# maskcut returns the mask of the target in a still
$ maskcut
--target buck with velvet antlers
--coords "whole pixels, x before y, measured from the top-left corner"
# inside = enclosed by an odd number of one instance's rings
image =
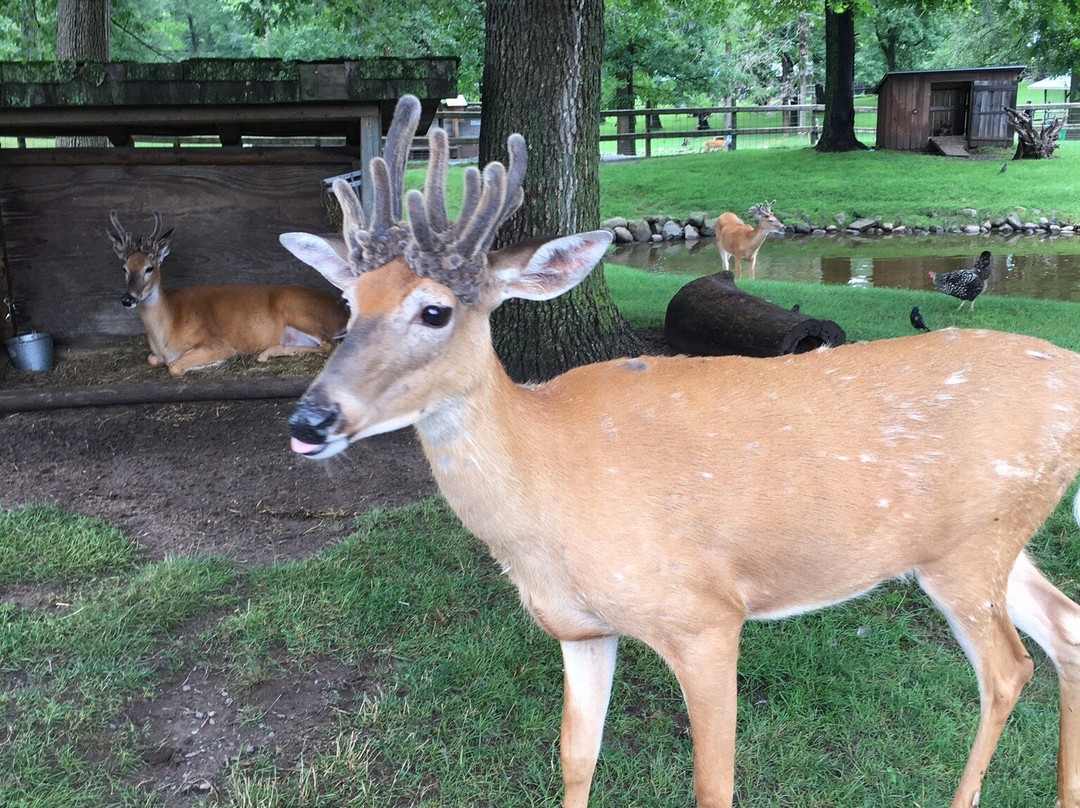
[[[749,276],[752,280],[756,275],[756,257],[767,236],[773,233],[784,233],[785,227],[770,209],[776,200],[751,206],[748,213],[757,219],[755,226],[748,225],[734,213],[726,212],[718,217],[715,227],[715,234],[725,270],[729,270],[729,259],[735,257],[735,278],[742,278],[742,261],[746,260],[749,265]]]
[[[114,230],[105,230],[124,265],[126,289],[120,303],[127,307],[137,307],[152,350],[147,359],[151,366],[166,365],[173,376],[222,362],[238,354],[257,354],[257,361],[315,351],[327,352],[347,324],[347,313],[341,300],[323,292],[296,285],[198,285],[167,292],[162,283],[162,262],[169,253],[169,242],[173,229],[161,234],[162,216],[154,209],[155,228],[149,236],[135,237],[121,226],[115,209],[109,213]]]
[[[343,209],[348,261],[320,238],[294,232],[282,239],[341,288],[352,306],[348,335],[290,417],[293,450],[316,459],[333,455],[359,439],[413,424],[443,495],[467,527],[488,545],[537,622],[560,642],[566,671],[561,746],[566,807],[586,807],[601,739],[620,635],[636,637],[655,649],[672,668],[683,690],[692,727],[697,802],[708,808],[733,805],[738,641],[744,621],[792,616],[852,598],[890,578],[911,576],[944,614],[977,673],[981,702],[978,729],[952,805],[974,807],[992,752],[1033,665],[1015,627],[1029,634],[1054,661],[1060,680],[1059,806],[1080,807],[1080,609],[1040,574],[1023,547],[1060,500],[1080,468],[1080,357],[1043,341],[1011,334],[952,330],[768,359],[639,357],[580,367],[542,385],[517,386],[507,377],[492,348],[488,315],[506,298],[549,299],[577,284],[603,255],[611,237],[596,231],[490,250],[495,231],[520,206],[527,147],[519,135],[509,137],[509,170],[497,163],[467,171],[461,215],[451,222],[444,206],[447,136],[437,128],[430,133],[431,164],[423,192],[409,191],[404,222],[401,187],[406,155],[420,113],[416,98],[400,101],[382,158],[372,161],[378,203],[369,225],[354,193],[341,182],[333,187]]]

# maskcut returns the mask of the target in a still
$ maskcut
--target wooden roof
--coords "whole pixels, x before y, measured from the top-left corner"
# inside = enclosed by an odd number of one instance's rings
[[[106,135],[117,145],[129,142],[131,135],[221,135],[235,142],[244,134],[284,136],[317,135],[354,135],[356,107],[376,105],[389,114],[399,96],[412,93],[433,110],[439,99],[455,95],[459,59],[455,58],[377,59],[304,62],[263,59],[197,59],[171,63],[75,62],[0,63],[0,134],[10,136]],[[382,114],[386,126],[391,115]]]
[[[873,93],[878,94],[882,87],[890,78],[907,76],[924,75],[930,75],[942,81],[947,81],[954,78],[959,80],[963,76],[969,74],[1004,72],[1015,71],[1018,77],[1026,69],[1026,65],[1007,65],[1003,66],[993,66],[961,68],[897,71],[887,72],[874,88]]]

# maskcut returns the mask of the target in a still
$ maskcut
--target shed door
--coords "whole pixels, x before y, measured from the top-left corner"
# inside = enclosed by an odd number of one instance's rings
[[[1012,135],[1003,107],[1014,106],[1016,98],[1016,85],[1011,82],[989,81],[974,81],[972,87],[969,114],[968,139],[970,147],[991,146],[1008,148],[1012,143]]]

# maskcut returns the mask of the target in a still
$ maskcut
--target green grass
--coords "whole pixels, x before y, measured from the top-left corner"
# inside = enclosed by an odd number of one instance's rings
[[[137,556],[137,548],[132,540],[115,527],[93,519],[74,519],[53,506],[28,506],[12,510],[0,510],[0,585],[16,581],[84,580],[100,572],[133,566]]]
[[[239,694],[285,671],[317,672],[322,665],[347,666],[368,682],[356,699],[336,702],[337,717],[302,757],[277,766],[266,753],[244,758],[230,769],[229,788],[207,804],[257,808],[307,808],[396,805],[521,807],[559,805],[558,738],[562,684],[558,646],[532,623],[482,545],[467,534],[437,497],[398,510],[369,513],[347,539],[311,558],[242,570],[215,558],[139,561],[131,540],[108,526],[45,507],[0,511],[0,537],[4,537],[3,583],[52,593],[49,608],[25,608],[4,600],[0,611],[0,804],[27,808],[152,807],[158,800],[132,785],[147,739],[120,719],[124,705],[156,693],[193,665],[214,670]],[[740,807],[948,804],[974,733],[977,697],[974,677],[943,621],[915,588],[894,583],[848,605],[789,621],[747,625],[739,669],[739,727],[736,774]],[[691,743],[678,685],[652,652],[634,641],[623,643],[592,804],[667,807],[691,802]],[[1006,729],[983,790],[985,805],[1051,805],[1055,787],[1056,681],[1049,663],[1036,651],[1037,673]],[[918,292],[745,281],[743,286],[778,303],[838,319],[854,340],[910,333],[905,313],[928,296]],[[940,321],[1037,333],[1067,347],[1080,348],[1075,304],[1001,299],[972,315],[952,313],[950,300],[929,309]],[[686,279],[611,266],[606,269],[615,300],[639,327],[658,325],[670,297]],[[1067,505],[1062,505],[1033,541],[1032,551],[1059,587],[1077,597],[1080,542]]]
[[[741,212],[764,199],[776,200],[773,210],[787,223],[803,218],[818,224],[834,223],[836,214],[844,214],[850,222],[856,213],[872,217],[878,215],[896,223],[940,223],[946,219],[956,219],[963,208],[974,208],[986,217],[1004,216],[1018,206],[1057,212],[1060,219],[1080,220],[1080,199],[1074,191],[1080,178],[1080,143],[1066,142],[1059,150],[1062,159],[1035,161],[1009,161],[1009,170],[1003,175],[998,169],[1012,155],[1003,155],[1000,161],[964,161],[892,151],[864,151],[822,155],[810,149],[762,150],[693,154],[661,159],[601,164],[601,220],[615,216],[668,215],[681,218],[696,210],[715,214],[728,210]]]

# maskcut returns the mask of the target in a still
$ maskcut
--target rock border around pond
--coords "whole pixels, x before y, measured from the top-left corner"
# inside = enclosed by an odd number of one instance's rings
[[[823,225],[800,221],[785,225],[788,234],[819,236],[841,234],[850,236],[913,235],[937,235],[946,234],[969,235],[1009,235],[1018,234],[1034,236],[1071,236],[1077,233],[1077,225],[1070,222],[1063,223],[1036,210],[1031,211],[1036,219],[1024,218],[1020,214],[1029,212],[1025,209],[1020,208],[1002,218],[980,218],[976,209],[965,209],[958,215],[973,221],[969,224],[931,225],[910,226],[887,221],[881,215],[873,218],[856,216],[849,224],[844,214],[837,215],[835,223]],[[684,219],[667,216],[646,216],[636,219],[614,217],[604,221],[601,227],[612,233],[615,244],[656,243],[672,241],[691,241],[714,237],[717,217],[712,217],[703,212],[694,212]]]

